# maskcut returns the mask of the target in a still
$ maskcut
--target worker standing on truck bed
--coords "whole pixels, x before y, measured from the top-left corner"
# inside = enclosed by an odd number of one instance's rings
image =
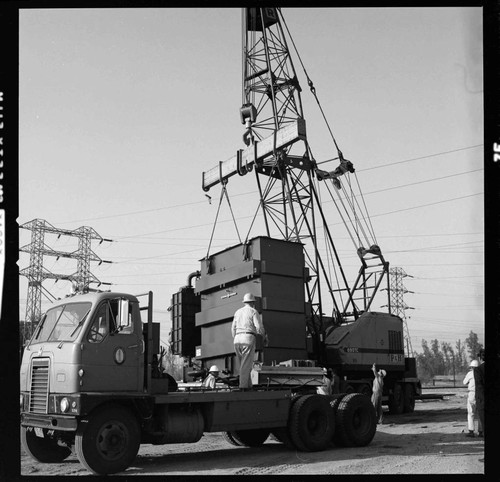
[[[377,370],[375,362],[372,366],[372,370],[374,374],[374,378],[372,390],[372,397],[371,399],[376,411],[377,416],[378,424],[382,424],[383,420],[382,398],[384,381],[383,380],[386,375],[386,371],[382,369],[381,370]]]
[[[259,314],[255,307],[255,298],[253,294],[249,293],[244,295],[243,302],[245,306],[239,309],[235,312],[232,324],[232,334],[234,341],[234,348],[240,364],[239,385],[240,389],[249,389],[252,387],[251,372],[254,360],[257,334],[261,335],[264,339],[265,346],[267,346],[267,336]]]

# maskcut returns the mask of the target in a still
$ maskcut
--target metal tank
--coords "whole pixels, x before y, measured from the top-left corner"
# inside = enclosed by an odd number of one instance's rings
[[[265,237],[256,237],[243,244],[236,245],[201,260],[200,274],[195,283],[194,292],[201,297],[201,309],[195,316],[195,324],[201,331],[201,343],[196,348],[196,358],[202,360],[205,367],[215,363],[233,373],[237,372],[231,328],[233,316],[236,310],[243,306],[242,300],[245,293],[252,293],[256,299],[256,309],[260,312],[269,340],[269,346],[264,347],[259,336],[257,342],[257,350],[259,361],[266,365],[272,365],[290,359],[306,359],[306,317],[310,311],[305,299],[305,284],[308,274],[305,264],[302,244]]]

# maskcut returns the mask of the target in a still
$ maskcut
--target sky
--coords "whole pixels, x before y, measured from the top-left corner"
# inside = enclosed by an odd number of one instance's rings
[[[215,227],[220,187],[216,186],[206,193],[201,189],[202,172],[233,156],[243,146],[244,126],[240,123],[242,46],[240,9],[20,9],[19,76],[19,225],[40,218],[57,228],[73,230],[88,225],[110,241],[91,245],[97,256],[112,263],[92,264],[92,274],[114,290],[134,293],[154,292],[155,320],[170,326],[170,298],[200,266],[199,259],[239,242],[228,206],[223,204]],[[472,330],[484,344],[484,279],[482,9],[478,7],[434,7],[430,8],[283,8],[282,13],[341,151],[354,164],[378,243],[391,267],[401,267],[409,276],[404,279],[407,323],[413,350],[421,351],[421,339],[448,342],[464,341]],[[309,143],[317,160],[329,160],[337,154],[294,52],[292,56],[300,82]],[[227,185],[239,231],[246,232],[259,200],[253,176],[234,176]],[[356,253],[341,226],[335,225],[334,234],[344,269],[355,277],[360,265]],[[75,273],[76,260],[45,256],[44,267],[55,273]],[[75,251],[76,238],[46,236],[45,243],[57,251]],[[69,282],[46,280],[43,286],[56,297],[63,297],[72,290]],[[20,276],[20,320],[25,318],[27,292],[27,278]],[[30,244],[30,230],[20,229],[20,247]],[[29,254],[20,253],[19,269],[29,266]],[[51,304],[43,297],[42,312]],[[166,327],[161,336],[166,343]]]

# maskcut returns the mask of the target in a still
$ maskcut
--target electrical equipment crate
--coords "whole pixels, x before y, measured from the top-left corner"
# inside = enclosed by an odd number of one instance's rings
[[[208,365],[214,363],[236,371],[231,324],[235,311],[243,306],[242,300],[245,293],[252,293],[256,299],[256,308],[260,313],[269,338],[269,347],[262,347],[262,340],[258,336],[257,347],[260,361],[267,365],[290,359],[303,359],[307,357],[306,342],[306,318],[311,312],[305,301],[305,284],[307,280],[308,272],[305,266],[303,247],[301,243],[280,240],[267,237],[256,237],[243,244],[239,244],[201,260],[200,277],[196,280],[195,293],[201,295],[201,311],[196,314],[196,326],[201,328],[201,343],[196,350],[196,356]]]

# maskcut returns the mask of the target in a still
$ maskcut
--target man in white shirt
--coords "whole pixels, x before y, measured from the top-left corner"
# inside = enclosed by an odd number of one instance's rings
[[[464,379],[462,384],[467,385],[468,389],[467,408],[468,434],[467,432],[466,437],[474,437],[474,433],[476,413],[475,383],[474,371],[479,365],[478,360],[472,360],[469,366],[469,370]],[[478,418],[478,431],[481,435],[482,429],[481,422]]]
[[[231,328],[234,341],[234,348],[240,364],[239,387],[244,390],[251,389],[252,385],[251,376],[251,372],[254,360],[256,343],[256,336],[259,335],[263,336],[265,346],[267,346],[267,338],[264,327],[259,314],[255,308],[255,298],[253,294],[249,293],[244,295],[243,302],[245,306],[239,309],[235,312]]]

